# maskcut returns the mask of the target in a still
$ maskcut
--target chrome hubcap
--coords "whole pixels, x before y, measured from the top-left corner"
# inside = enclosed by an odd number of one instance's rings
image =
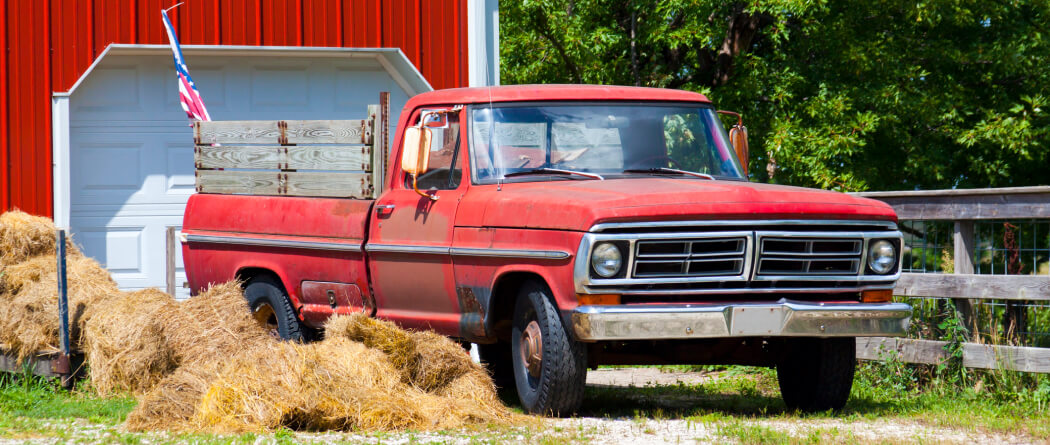
[[[534,320],[528,324],[522,333],[520,341],[520,348],[522,360],[529,375],[535,378],[539,378],[541,373],[542,353],[542,335],[538,323]]]

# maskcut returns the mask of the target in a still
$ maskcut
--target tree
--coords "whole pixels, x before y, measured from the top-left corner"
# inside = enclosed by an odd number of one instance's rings
[[[720,108],[743,111],[752,141],[751,169],[754,179],[843,190],[975,187],[1045,184],[1050,163],[1050,121],[1045,110],[1050,92],[1050,1],[993,2],[954,0],[921,3],[890,0],[864,2],[781,0],[766,2],[663,0],[614,1],[602,0],[528,0],[501,4],[501,77],[507,83],[598,83],[680,88],[706,93]]]

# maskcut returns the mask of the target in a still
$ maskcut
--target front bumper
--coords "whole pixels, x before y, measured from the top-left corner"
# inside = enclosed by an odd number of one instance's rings
[[[834,337],[901,336],[906,333],[912,311],[909,305],[901,303],[838,303],[830,304],[782,300],[772,303],[614,305],[604,306],[579,306],[571,313],[572,325],[577,338],[582,341],[680,339],[740,337]]]

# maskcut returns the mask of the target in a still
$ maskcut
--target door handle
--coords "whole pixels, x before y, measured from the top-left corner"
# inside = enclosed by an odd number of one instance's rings
[[[392,212],[396,205],[392,204],[387,204],[385,205],[377,205],[376,207],[376,211],[377,215],[380,214],[388,212]]]

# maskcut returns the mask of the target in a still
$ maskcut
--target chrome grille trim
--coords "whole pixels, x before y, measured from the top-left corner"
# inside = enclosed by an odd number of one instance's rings
[[[722,237],[715,236],[696,239],[667,239],[639,240],[634,243],[633,254],[633,265],[630,270],[632,278],[709,276],[738,276],[743,274],[748,238],[744,236]],[[660,272],[642,271],[643,267],[661,265],[673,270],[677,265],[677,272],[670,271]],[[694,266],[712,265],[722,263],[730,267],[694,272]],[[718,248],[732,245],[732,249],[728,250]],[[650,253],[656,251],[662,253]]]
[[[854,292],[859,290],[892,288],[892,283],[900,277],[900,266],[896,273],[888,275],[866,275],[866,258],[868,245],[871,239],[895,239],[902,242],[902,236],[893,223],[876,221],[850,221],[842,227],[843,231],[830,231],[831,221],[811,221],[807,223],[826,227],[816,231],[784,230],[776,225],[802,225],[797,221],[724,222],[738,230],[703,232],[692,224],[684,224],[679,231],[628,233],[585,233],[575,257],[574,277],[576,293],[666,294],[814,292]],[[590,271],[589,260],[592,247],[601,241],[619,241],[628,245],[624,255],[624,274],[620,278],[604,279],[593,276]],[[726,283],[724,289],[696,289],[689,283],[722,283]],[[785,269],[771,269],[770,265],[779,261],[795,262],[795,272]],[[743,239],[743,245],[728,250],[722,242]],[[704,266],[722,261],[724,268],[702,271]],[[754,230],[739,230],[743,226],[754,226]],[[630,223],[641,228],[648,223]],[[886,230],[873,230],[869,227],[886,227]],[[710,249],[703,249],[704,244],[716,246]],[[671,229],[670,223],[658,223]],[[788,242],[777,246],[776,241]],[[824,267],[821,272],[813,267]],[[763,240],[774,241],[767,245]]]
[[[802,237],[796,236],[780,236],[761,231],[758,235],[759,262],[756,268],[756,280],[762,280],[762,276],[775,275],[785,275],[798,277],[817,276],[854,276],[860,274],[864,243],[863,234],[853,233],[834,234],[822,233]],[[838,266],[835,270],[813,270],[813,265]]]

